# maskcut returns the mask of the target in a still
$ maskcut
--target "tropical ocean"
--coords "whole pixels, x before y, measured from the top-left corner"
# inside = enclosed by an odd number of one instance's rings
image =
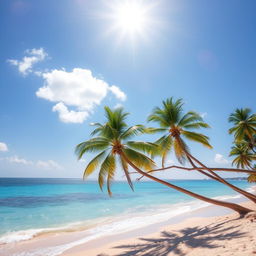
[[[91,235],[87,237],[87,241],[94,238],[97,232],[97,236],[110,233],[120,232],[167,220],[174,216],[207,206],[207,204],[182,194],[155,182],[135,182],[135,191],[133,192],[129,187],[126,182],[113,182],[113,196],[110,198],[105,191],[101,192],[96,181],[83,181],[79,179],[9,178],[0,178],[0,244],[6,244],[21,241],[28,240],[42,233],[85,230],[89,230]],[[174,180],[172,183],[197,193],[216,198],[223,199],[239,198],[240,196],[232,190],[214,181],[206,180]],[[250,184],[243,180],[233,180],[232,183],[244,189],[250,190]]]

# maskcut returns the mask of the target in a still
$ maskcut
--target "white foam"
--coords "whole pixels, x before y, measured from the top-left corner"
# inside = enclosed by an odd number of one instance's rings
[[[90,241],[94,239],[109,235],[118,234],[133,230],[147,226],[150,224],[152,224],[160,222],[165,221],[175,216],[182,214],[204,207],[208,205],[207,203],[203,203],[196,201],[191,201],[191,202],[179,204],[172,205],[167,208],[162,208],[154,214],[149,215],[145,216],[145,213],[136,216],[135,213],[133,217],[129,216],[124,219],[103,225],[88,230],[88,236],[73,242],[60,245],[27,252],[24,252],[13,255],[14,256],[56,256],[61,254],[67,250]]]
[[[80,224],[82,222],[73,222],[75,223],[68,224],[64,226],[60,227],[52,228],[32,229],[10,232],[1,237],[0,238],[0,244],[4,244],[17,242],[27,240],[29,240],[41,234],[51,232],[65,231],[65,230],[73,228],[75,226]]]
[[[256,186],[252,186],[250,187],[245,191],[255,194],[256,190]]]
[[[165,221],[173,217],[208,206],[211,204],[200,201],[194,200],[185,203],[181,203],[170,205],[158,205],[157,208],[150,208],[145,212],[141,213],[135,212],[130,212],[117,218],[113,218],[110,223],[106,218],[104,222],[108,224],[99,225],[93,228],[88,229],[87,236],[81,239],[68,243],[56,246],[34,250],[33,251],[21,252],[12,256],[57,256],[70,249],[74,247],[104,236],[122,233],[144,227],[148,225]],[[0,242],[8,243],[26,240],[30,239],[39,234],[43,232],[66,230],[68,226],[60,228],[54,228],[29,230],[14,232],[4,236],[5,237],[0,238]],[[232,195],[228,196],[222,196],[216,197],[213,199],[223,200],[227,200],[241,198],[241,195]],[[255,188],[251,187],[246,190],[252,192]],[[73,226],[70,223],[69,227]]]

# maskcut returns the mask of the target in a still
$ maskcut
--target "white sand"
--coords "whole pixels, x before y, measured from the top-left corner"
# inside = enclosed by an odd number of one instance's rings
[[[65,256],[148,256],[164,256],[168,255],[190,256],[245,256],[256,255],[256,219],[253,220],[244,218],[240,219],[237,214],[233,213],[225,216],[205,218],[195,218],[186,220],[178,224],[167,226],[159,232],[143,236],[136,235],[132,238],[113,241],[108,243],[102,240],[95,241],[93,248],[89,248],[85,244],[73,249],[63,254]],[[252,203],[245,203],[245,206],[256,209],[256,205]]]

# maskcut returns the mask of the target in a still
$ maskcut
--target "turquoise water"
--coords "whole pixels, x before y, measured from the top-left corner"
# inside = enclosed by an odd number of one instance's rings
[[[113,185],[113,197],[110,198],[105,191],[101,192],[96,182],[90,181],[85,182],[77,179],[28,179],[16,178],[18,179],[0,178],[0,237],[4,238],[6,234],[14,234],[19,231],[34,230],[40,230],[50,228],[60,228],[68,225],[71,227],[76,224],[83,225],[89,225],[100,220],[102,224],[107,219],[120,216],[129,216],[143,213],[148,215],[164,209],[173,205],[191,205],[194,199],[176,191],[154,182],[136,182],[134,193],[125,182],[115,182]],[[234,191],[214,181],[206,180],[177,180],[171,182],[174,184],[207,196],[214,197],[232,196],[237,195]],[[233,184],[245,189],[249,189],[249,184],[245,181],[232,181]]]

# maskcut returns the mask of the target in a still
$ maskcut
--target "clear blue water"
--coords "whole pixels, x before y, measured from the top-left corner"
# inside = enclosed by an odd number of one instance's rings
[[[116,216],[127,213],[145,212],[154,209],[159,208],[163,206],[189,202],[194,199],[176,191],[154,182],[136,182],[134,193],[125,182],[117,182],[113,183],[113,197],[110,198],[105,191],[101,192],[96,181],[84,181],[77,179],[44,179],[0,178],[0,236],[6,233],[16,231],[32,229],[39,229],[55,227],[60,227],[69,223],[88,221],[100,218]],[[234,191],[216,182],[207,180],[177,180],[171,182],[174,184],[204,195],[211,197],[216,197],[236,194]],[[232,181],[233,184],[245,189],[251,186],[245,181]]]

